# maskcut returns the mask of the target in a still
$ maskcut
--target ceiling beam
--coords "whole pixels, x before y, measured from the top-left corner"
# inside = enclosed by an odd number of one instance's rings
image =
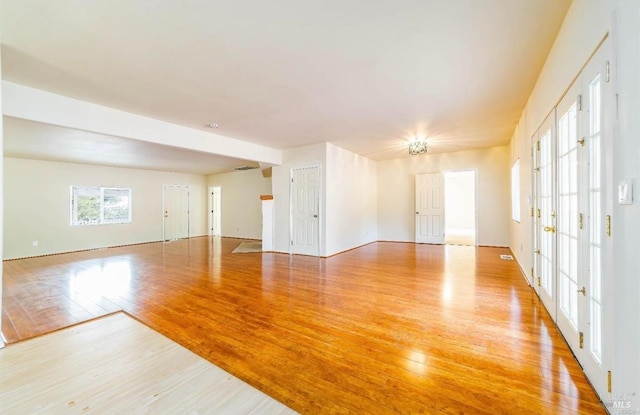
[[[282,154],[280,150],[179,125],[59,95],[2,80],[2,109],[3,115],[49,124],[102,134],[139,140],[153,143],[264,163],[270,165],[280,165],[282,161]]]

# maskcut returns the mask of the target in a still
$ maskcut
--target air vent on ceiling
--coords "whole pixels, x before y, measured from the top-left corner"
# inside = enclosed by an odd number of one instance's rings
[[[238,166],[240,167],[235,167],[235,170],[238,171],[242,171],[255,169],[260,168],[257,166]]]

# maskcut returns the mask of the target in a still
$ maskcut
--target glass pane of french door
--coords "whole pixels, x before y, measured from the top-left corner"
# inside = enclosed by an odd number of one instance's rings
[[[549,297],[553,298],[554,294],[554,280],[553,276],[554,272],[554,235],[551,230],[554,225],[554,216],[555,218],[553,183],[554,183],[553,142],[552,132],[549,128],[542,135],[540,139],[540,160],[539,171],[540,175],[539,194],[540,223],[541,231],[539,235],[540,241],[540,283],[542,288]]]
[[[558,113],[557,137],[558,143],[558,175],[557,248],[558,306],[575,331],[578,325],[578,223],[578,143],[577,104],[574,98],[568,109],[562,113]]]

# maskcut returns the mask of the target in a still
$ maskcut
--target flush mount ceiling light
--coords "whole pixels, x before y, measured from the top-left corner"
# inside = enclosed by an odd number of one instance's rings
[[[428,150],[428,145],[426,137],[415,137],[410,140],[409,145],[409,155],[417,155],[426,153]]]
[[[211,123],[207,125],[209,126],[207,127],[212,128],[217,128],[220,126],[216,123]]]

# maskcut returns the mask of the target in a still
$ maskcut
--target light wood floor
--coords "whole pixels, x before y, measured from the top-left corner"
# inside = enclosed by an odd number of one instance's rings
[[[326,259],[278,254],[231,254],[240,240],[204,238],[5,262],[3,331],[13,340],[38,334],[38,330],[69,324],[120,307],[154,329],[300,413],[361,413],[546,414],[605,413],[576,361],[533,291],[527,286],[515,262],[498,259],[507,249],[389,243],[376,243]]]
[[[122,313],[109,316],[9,346],[0,350],[0,409],[3,415],[92,413],[101,414],[124,414],[139,413],[162,414],[296,414],[292,410],[191,352]]]

